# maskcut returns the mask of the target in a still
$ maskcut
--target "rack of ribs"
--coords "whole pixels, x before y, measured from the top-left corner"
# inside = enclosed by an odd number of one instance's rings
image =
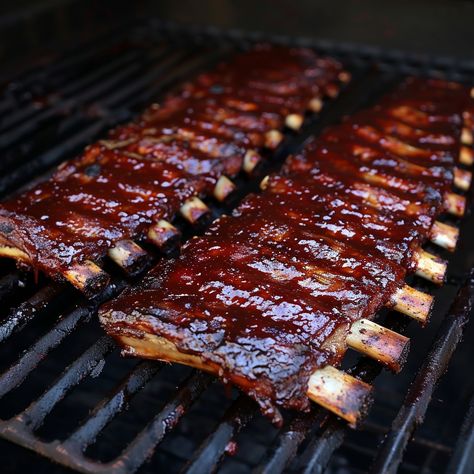
[[[166,97],[161,104],[150,106],[135,122],[120,126],[110,132],[107,138],[90,146],[78,157],[62,164],[48,180],[0,204],[0,256],[14,258],[20,264],[43,272],[52,278],[68,281],[90,297],[100,292],[109,280],[109,275],[100,267],[107,256],[131,275],[139,271],[147,260],[147,254],[139,244],[147,240],[164,251],[180,241],[180,232],[171,222],[178,213],[195,226],[209,217],[209,209],[200,198],[213,197],[220,201],[226,200],[236,187],[232,180],[241,170],[252,175],[261,158],[263,148],[275,148],[281,141],[285,127],[300,128],[307,111],[319,111],[325,98],[333,97],[350,76],[337,61],[317,56],[311,50],[258,45],[186,83]]]
[[[404,362],[409,339],[374,322],[377,311],[385,306],[426,324],[432,305],[432,297],[405,284],[405,277],[413,272],[439,285],[443,282],[447,263],[421,248],[427,240],[453,251],[458,229],[436,220],[441,213],[463,214],[466,200],[451,188],[469,188],[471,175],[459,164],[465,134],[465,111],[472,107],[469,88],[436,80],[407,79],[372,108],[345,119],[344,123],[330,127],[299,154],[288,158],[281,173],[265,177],[261,184],[262,193],[248,196],[231,215],[219,218],[202,237],[194,237],[184,247],[180,257],[156,266],[141,282],[101,308],[99,315],[104,328],[121,345],[124,354],[185,364],[216,374],[224,381],[236,385],[258,402],[263,412],[279,425],[282,421],[279,407],[307,411],[311,399],[352,423],[357,422],[370,396],[371,387],[337,368],[348,347],[374,358],[397,372]]]

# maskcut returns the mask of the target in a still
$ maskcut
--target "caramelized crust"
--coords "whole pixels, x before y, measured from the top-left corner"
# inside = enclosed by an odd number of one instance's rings
[[[346,349],[346,338],[353,323],[372,319],[382,305],[393,306],[395,295],[401,292],[406,274],[418,270],[421,246],[428,238],[435,219],[444,209],[445,195],[453,186],[454,168],[460,147],[463,111],[470,105],[469,90],[439,81],[409,79],[372,109],[354,115],[341,124],[329,128],[298,155],[288,159],[281,173],[266,178],[262,184],[263,192],[246,198],[231,216],[220,218],[203,237],[192,239],[184,248],[181,257],[153,269],[141,284],[124,292],[118,299],[101,307],[100,316],[105,329],[121,343],[127,353],[188,364],[219,374],[223,380],[232,382],[257,400],[264,411],[277,422],[281,421],[277,407],[308,409],[308,381],[317,370],[329,365],[338,365]],[[403,301],[405,306],[418,297],[415,293]],[[442,264],[434,256],[432,262]]]
[[[319,57],[310,50],[259,45],[183,85],[158,105],[151,105],[135,122],[113,129],[107,138],[91,146],[77,158],[66,163],[48,180],[16,198],[3,203],[0,207],[0,246],[6,250],[1,255],[12,257],[58,279],[68,278],[80,289],[85,275],[73,273],[71,279],[66,276],[72,267],[91,261],[99,264],[110,248],[117,264],[135,250],[140,254],[140,248],[130,244],[130,239],[142,239],[146,236],[155,243],[161,241],[153,224],[171,220],[179,212],[193,224],[209,210],[196,197],[214,196],[222,202],[235,187],[229,179],[237,175],[242,169],[250,173],[261,159],[258,152],[264,147],[275,147],[281,139],[281,132],[289,113],[304,114],[312,98],[324,99],[326,85],[339,86],[338,75],[344,72],[338,62]],[[171,233],[174,242],[179,234],[175,228]],[[88,263],[88,268],[101,269]],[[119,247],[124,240],[125,251]]]

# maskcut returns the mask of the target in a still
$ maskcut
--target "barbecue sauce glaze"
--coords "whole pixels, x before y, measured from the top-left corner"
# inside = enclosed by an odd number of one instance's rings
[[[210,196],[220,175],[235,176],[241,171],[246,150],[265,146],[265,131],[283,127],[285,117],[290,111],[304,114],[309,98],[321,97],[327,84],[335,85],[342,70],[339,62],[319,57],[309,50],[259,45],[253,50],[238,55],[229,62],[217,65],[213,72],[202,74],[167,97],[161,105],[153,105],[135,122],[121,126],[110,132],[108,139],[89,146],[81,156],[62,165],[49,180],[36,186],[31,190],[3,203],[0,208],[0,236],[2,244],[18,247],[30,257],[32,266],[57,279],[72,265],[87,259],[100,262],[107,250],[120,240],[143,238],[149,226],[159,219],[172,220],[186,199],[195,195]]]
[[[308,410],[307,386],[310,375],[319,367],[338,364],[345,351],[345,335],[352,322],[361,318],[371,318],[402,284],[406,273],[414,270],[413,254],[427,238],[434,219],[443,209],[443,194],[452,187],[453,168],[459,149],[461,123],[458,119],[469,100],[465,89],[452,89],[449,83],[430,83],[432,94],[424,90],[424,82],[409,79],[378,105],[326,130],[320,138],[308,144],[303,152],[287,160],[281,174],[268,177],[262,194],[248,196],[232,215],[220,218],[204,236],[192,239],[184,248],[181,257],[155,267],[140,284],[125,291],[118,299],[103,306],[100,313],[105,329],[119,341],[123,336],[139,340],[151,334],[172,342],[181,353],[198,356],[204,366],[218,371],[221,378],[237,385],[257,400],[263,411],[277,423],[282,422],[278,407]],[[410,122],[413,116],[426,118],[419,128]],[[133,343],[125,348],[133,354]],[[151,347],[148,357],[154,357]]]

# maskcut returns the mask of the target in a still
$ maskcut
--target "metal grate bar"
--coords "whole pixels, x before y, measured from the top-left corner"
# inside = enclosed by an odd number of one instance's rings
[[[447,471],[448,474],[471,474],[474,464],[474,395],[470,401],[469,408],[462,426],[460,434],[456,444],[454,452]]]
[[[191,460],[184,467],[183,472],[190,474],[200,474],[204,472],[214,472],[222,458],[225,454],[230,442],[252,419],[258,412],[257,405],[246,396],[241,395],[230,407],[223,416],[223,419],[212,433],[200,446]]]
[[[279,434],[277,441],[277,445],[265,458],[256,470],[256,473],[265,474],[281,473],[296,455],[299,447],[308,436],[312,430],[324,424],[329,419],[329,415],[325,410],[312,406],[310,414],[300,415],[296,415],[283,429]]]
[[[23,382],[31,371],[34,370],[43,359],[46,354],[56,347],[74,330],[78,327],[80,323],[84,323],[90,319],[100,304],[118,293],[119,289],[123,289],[123,282],[122,285],[111,285],[92,303],[81,306],[77,308],[64,317],[56,324],[52,330],[42,337],[19,359],[6,371],[0,375],[0,398]]]
[[[0,342],[4,341],[14,333],[22,329],[26,324],[32,320],[47,307],[52,300],[63,292],[64,288],[62,286],[54,284],[48,284],[36,293],[30,298],[22,303],[16,308],[4,319],[0,322]]]
[[[84,43],[79,47],[72,49],[59,60],[52,63],[46,68],[42,65],[33,68],[13,78],[9,78],[11,83],[7,89],[9,96],[15,95],[17,96],[22,92],[26,91],[39,85],[49,87],[56,87],[58,83],[63,82],[75,74],[77,68],[100,55],[114,50],[122,43],[127,43],[123,33],[125,25],[121,28],[116,28],[98,37],[94,40],[88,41]]]
[[[5,128],[0,136],[0,147],[7,147],[18,141],[28,133],[35,131],[44,122],[51,117],[63,115],[65,110],[73,109],[78,106],[99,97],[108,90],[112,91],[118,84],[129,79],[135,74],[139,73],[141,66],[138,62],[134,62],[126,68],[104,78],[97,83],[93,87],[89,85],[81,92],[71,97],[57,101],[53,106],[45,108],[41,110],[35,114],[26,121],[21,116],[17,117],[13,114],[12,118],[13,124],[7,123]],[[156,54],[150,56],[149,61],[158,61],[170,54],[172,50],[163,50],[163,48]],[[57,94],[61,97],[63,91],[59,90]],[[15,123],[21,120],[20,124]],[[87,80],[91,79],[86,76]],[[11,127],[15,125],[13,129]]]
[[[200,395],[214,380],[214,378],[201,372],[192,374],[157,416],[152,421],[149,425],[145,427],[128,447],[124,451],[121,456],[119,461],[114,463],[114,473],[126,473],[135,472],[153,452],[155,448],[162,440],[167,433],[174,428],[186,411]]]
[[[436,339],[431,349],[414,380],[411,386],[404,403],[392,425],[391,431],[386,436],[375,460],[372,473],[395,473],[401,461],[404,449],[417,426],[421,424],[438,381],[445,371],[453,353],[462,336],[464,326],[467,322],[474,303],[474,269],[473,269],[452,305],[448,315],[443,322],[440,328]]]
[[[130,372],[122,383],[118,385],[111,396],[101,401],[90,414],[88,418],[68,439],[64,444],[77,446],[83,452],[95,439],[100,432],[117,414],[123,410],[128,399],[140,390],[163,366],[157,362],[146,361],[140,363]]]
[[[343,443],[347,427],[343,426],[341,422],[333,419],[328,424],[320,435],[313,437],[305,450],[298,460],[298,464],[301,468],[300,472],[305,474],[322,473],[327,465],[334,451]]]
[[[186,60],[182,65],[179,60],[172,64],[174,66],[179,66],[172,74],[168,74],[164,79],[163,83],[158,84],[154,83],[159,76],[160,71],[155,72],[150,76],[144,78],[140,81],[136,81],[127,91],[119,91],[116,95],[109,98],[104,102],[106,106],[115,106],[119,107],[124,99],[128,97],[132,99],[130,106],[145,103],[160,93],[164,88],[169,87],[199,70],[212,64],[221,59],[228,50],[220,48],[216,51],[208,52],[207,54],[203,51],[194,51],[188,56],[181,58],[181,61]]]
[[[5,172],[0,178],[0,195],[4,195],[7,192],[12,190],[21,184],[26,182],[44,171],[66,157],[69,156],[81,145],[97,136],[100,132],[106,129],[109,123],[105,118],[94,124],[83,128],[72,136],[46,152],[40,155],[35,159],[23,164],[7,174]]]
[[[171,86],[182,77],[187,77],[198,69],[222,56],[222,51],[206,55],[202,49],[182,50],[168,47],[161,48],[159,54],[148,59],[147,73],[138,74],[142,69],[137,65],[133,65],[134,76],[132,81],[131,71],[124,71],[113,76],[107,81],[102,81],[98,84],[85,90],[81,96],[70,99],[57,106],[60,110],[68,107],[77,109],[79,105],[93,105],[99,116],[95,117],[88,115],[84,116],[80,111],[70,117],[74,121],[69,124],[69,128],[73,128],[75,122],[79,123],[85,119],[95,121],[90,125],[81,125],[78,132],[74,132],[72,136],[63,139],[59,145],[18,166],[19,159],[15,154],[10,156],[16,165],[13,170],[9,170],[0,179],[0,194],[4,194],[20,184],[36,176],[61,160],[70,155],[82,145],[89,143],[102,132],[131,116],[130,107],[144,102],[144,95],[149,100],[165,88]],[[29,121],[25,126],[32,132],[36,129]],[[106,96],[102,96],[107,91]]]
[[[60,400],[62,400],[68,391],[78,384],[89,374],[93,371],[109,352],[113,350],[115,345],[112,339],[108,336],[104,336],[82,353],[70,366],[65,369],[63,373],[58,379],[54,381],[50,388],[16,418],[27,426],[30,430],[36,430],[43,422],[46,416],[50,413]]]

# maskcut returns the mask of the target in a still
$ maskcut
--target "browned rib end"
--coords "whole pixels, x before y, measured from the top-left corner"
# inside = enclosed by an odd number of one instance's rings
[[[432,310],[433,302],[433,296],[406,285],[403,286],[394,293],[388,306],[393,308],[394,310],[406,315],[422,323],[426,323]]]
[[[455,250],[459,236],[459,229],[453,226],[444,223],[439,221],[435,221],[430,231],[430,240],[434,243],[442,248],[452,252]]]
[[[147,252],[134,242],[130,240],[123,240],[116,243],[113,247],[108,250],[108,256],[119,266],[129,274],[133,275],[143,270],[149,260]]]
[[[155,245],[162,251],[166,252],[177,247],[179,244],[181,238],[181,234],[179,230],[169,222],[162,219],[155,224],[149,228],[147,236],[148,240]]]
[[[414,258],[416,262],[416,275],[417,275],[438,285],[442,285],[444,282],[447,269],[447,262],[439,257],[428,252],[422,249],[415,253]]]
[[[309,398],[347,421],[353,426],[364,416],[371,399],[372,387],[369,385],[341,371],[330,366],[327,366],[314,372],[309,380],[307,393]]]
[[[86,260],[86,261],[72,265],[64,274],[65,278],[75,287],[88,296],[91,297],[96,295],[106,287],[110,280],[110,276],[92,261]]]
[[[409,339],[374,322],[366,319],[362,319],[352,324],[346,340],[349,347],[370,357],[380,362],[395,372],[399,372],[405,361],[409,350]]]

